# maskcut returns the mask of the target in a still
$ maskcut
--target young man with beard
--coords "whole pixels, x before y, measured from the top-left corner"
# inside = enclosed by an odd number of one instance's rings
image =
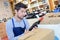
[[[28,32],[29,30],[29,25],[25,17],[23,16],[27,15],[26,12],[27,8],[26,10],[27,6],[26,5],[20,2],[16,4],[15,7],[15,16],[11,19],[6,22],[6,31],[8,38],[8,40],[18,40],[19,37],[23,35],[23,34]]]

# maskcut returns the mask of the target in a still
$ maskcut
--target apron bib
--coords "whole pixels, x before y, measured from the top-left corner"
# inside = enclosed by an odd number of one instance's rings
[[[13,29],[14,37],[18,36],[24,33],[26,28],[26,24],[25,23],[23,19],[24,26],[25,24],[24,28],[20,27],[15,27],[14,20],[12,18]]]

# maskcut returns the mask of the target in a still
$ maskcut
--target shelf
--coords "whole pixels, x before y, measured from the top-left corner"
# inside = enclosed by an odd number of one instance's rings
[[[34,8],[31,9],[34,10],[38,9],[38,7],[34,7]]]
[[[30,4],[33,4],[34,3],[38,1],[30,1]]]
[[[43,5],[43,2],[38,2],[38,5]]]
[[[38,0],[38,2],[41,2],[43,0]]]

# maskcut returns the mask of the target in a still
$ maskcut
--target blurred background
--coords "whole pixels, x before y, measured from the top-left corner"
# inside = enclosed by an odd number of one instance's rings
[[[38,24],[38,28],[45,28],[54,30],[55,36],[55,40],[60,40],[60,30],[59,32],[60,28],[60,0],[0,0],[0,23],[6,22],[8,20],[12,18],[15,14],[14,9],[14,5],[18,3],[19,2],[21,2],[27,5],[28,7],[26,13],[28,14],[25,16],[28,21],[30,26],[31,26],[37,21],[41,18],[42,18],[42,22],[41,20],[40,24]],[[1,25],[0,28],[2,28]],[[5,30],[3,31],[5,32]],[[5,34],[6,33],[4,33],[4,34]]]

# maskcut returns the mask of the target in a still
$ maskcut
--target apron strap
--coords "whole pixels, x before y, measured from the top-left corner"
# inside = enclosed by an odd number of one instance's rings
[[[24,27],[25,28],[26,28],[26,24],[24,20],[23,19]]]
[[[15,26],[14,21],[12,17],[12,22],[14,28]]]
[[[13,18],[12,17],[12,22],[14,28],[15,26]],[[24,20],[23,19],[24,27],[25,29],[26,27],[26,25]]]

